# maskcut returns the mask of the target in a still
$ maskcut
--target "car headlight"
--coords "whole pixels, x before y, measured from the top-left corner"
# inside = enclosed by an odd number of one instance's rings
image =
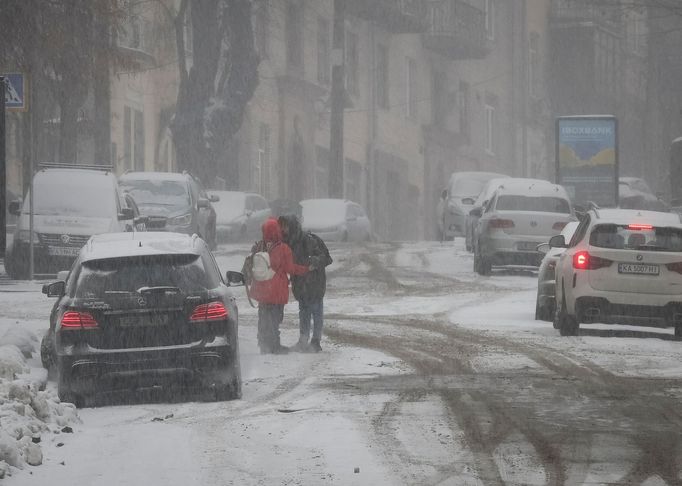
[[[30,240],[30,231],[28,230],[20,230],[18,236],[20,241],[29,242]],[[36,232],[34,230],[33,235],[33,242],[36,243],[40,243],[40,241]]]
[[[171,225],[180,226],[185,226],[191,224],[192,219],[192,215],[193,214],[189,213],[187,214],[171,218],[168,219],[167,224]]]

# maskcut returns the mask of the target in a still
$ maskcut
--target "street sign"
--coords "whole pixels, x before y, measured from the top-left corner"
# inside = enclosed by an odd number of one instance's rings
[[[0,76],[4,76],[7,87],[5,92],[6,110],[9,111],[17,111],[24,112],[28,110],[28,97],[27,80],[24,73],[8,73],[4,74],[0,74]]]

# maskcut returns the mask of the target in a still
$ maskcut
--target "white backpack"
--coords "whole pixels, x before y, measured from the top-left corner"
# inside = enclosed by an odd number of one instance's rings
[[[252,269],[253,279],[257,281],[266,281],[271,279],[275,276],[275,271],[271,267],[270,261],[270,257],[269,253],[265,252],[258,252],[253,255],[252,265]]]

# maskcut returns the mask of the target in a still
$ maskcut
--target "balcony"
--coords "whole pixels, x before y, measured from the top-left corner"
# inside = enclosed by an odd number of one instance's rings
[[[381,25],[386,28],[389,32],[397,34],[402,33],[421,33],[426,31],[428,26],[425,0],[346,0],[346,13]]]
[[[582,0],[552,0],[551,7],[550,21],[553,26],[562,27],[575,27],[579,26],[584,27],[600,27],[615,33],[621,33],[623,29],[622,14],[623,7],[618,4],[611,5],[601,4],[591,4]]]
[[[130,18],[123,25],[121,29],[115,34],[114,41],[119,53],[122,57],[129,64],[131,68],[144,68],[153,67],[156,63],[155,58],[151,51],[150,34],[147,30],[143,29],[143,23],[137,18]]]
[[[483,59],[489,51],[485,22],[485,12],[461,0],[433,0],[428,2],[428,12],[429,26],[427,32],[422,35],[422,41],[424,46],[453,60],[474,59]]]

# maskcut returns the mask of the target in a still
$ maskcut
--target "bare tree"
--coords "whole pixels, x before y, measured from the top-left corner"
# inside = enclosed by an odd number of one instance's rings
[[[216,176],[220,164],[232,165],[238,162],[229,153],[229,144],[241,126],[246,106],[252,97],[258,83],[258,69],[259,60],[254,44],[251,16],[251,0],[182,0],[175,21],[177,51],[180,82],[175,115],[171,125],[179,168],[192,170],[205,181]],[[192,47],[191,64],[189,70],[184,33],[188,17],[191,22]]]

